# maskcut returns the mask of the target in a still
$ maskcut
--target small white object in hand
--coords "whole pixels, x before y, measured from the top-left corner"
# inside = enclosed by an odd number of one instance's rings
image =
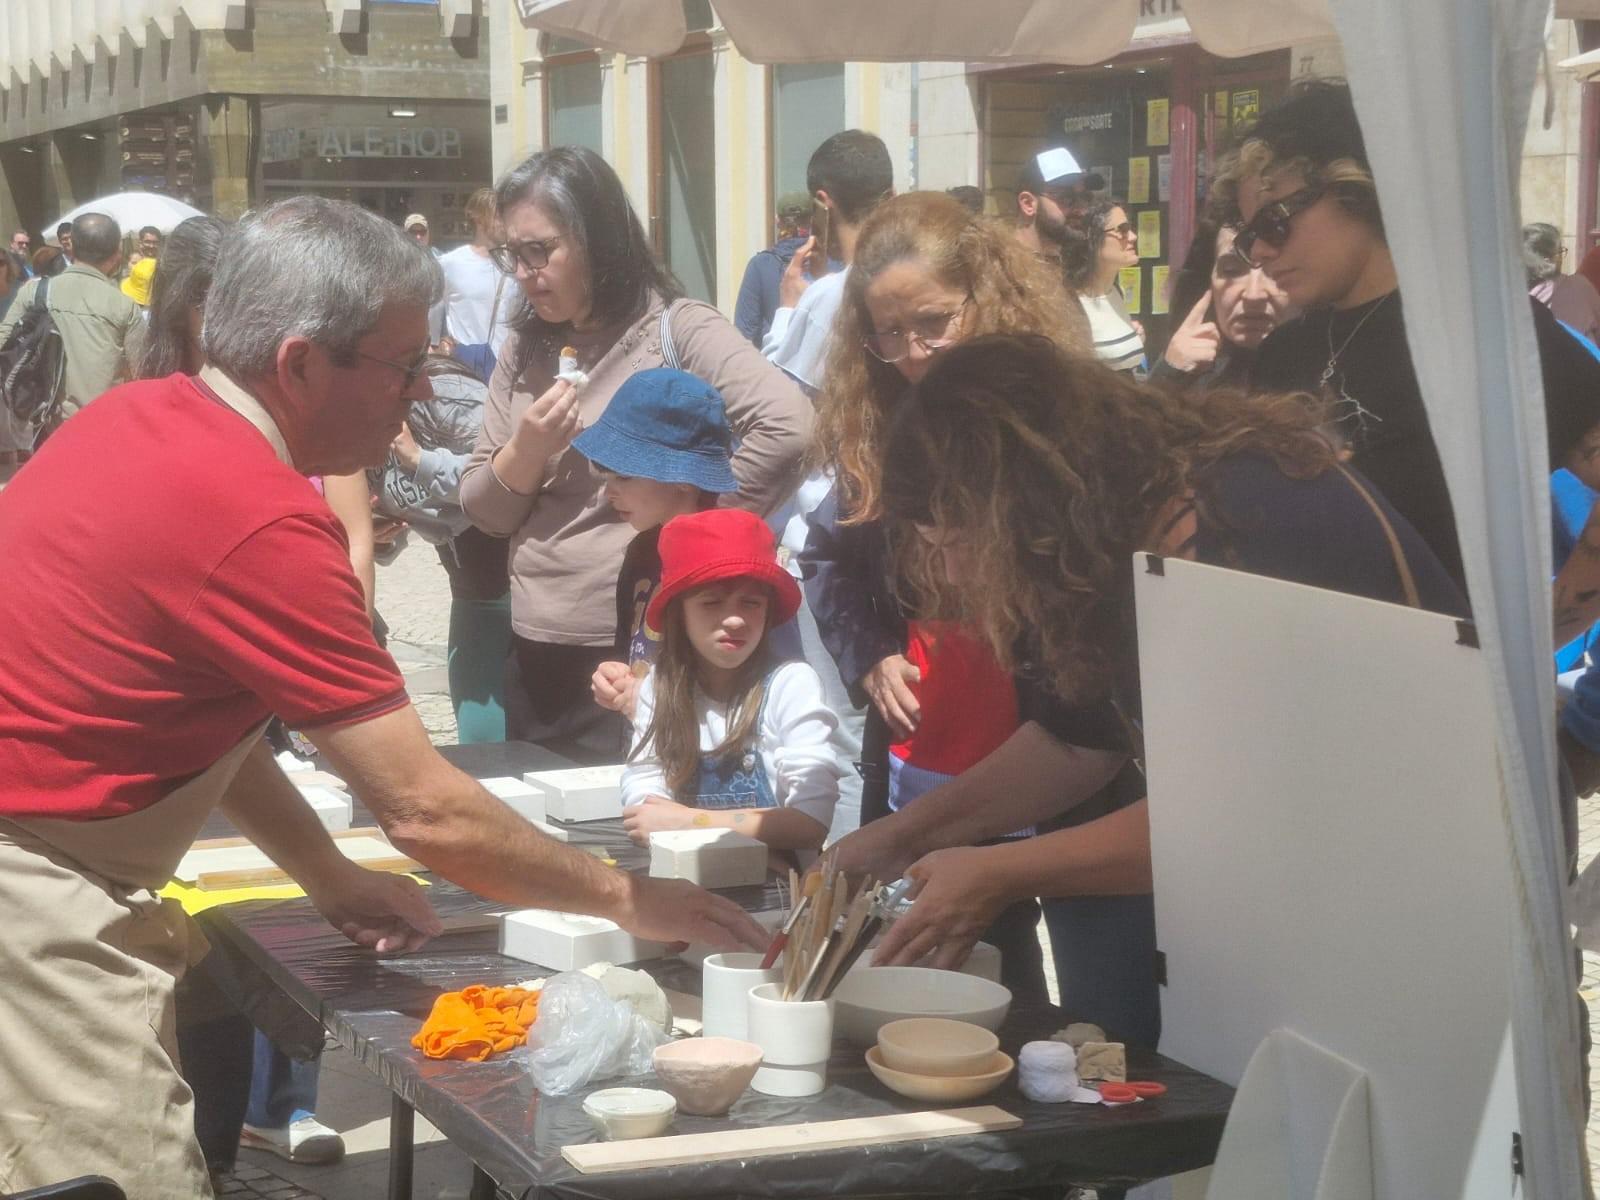
[[[588,381],[588,374],[579,368],[576,352],[572,347],[567,346],[562,349],[558,362],[557,379],[569,382],[576,388],[582,388]]]
[[[1058,1103],[1076,1100],[1078,1092],[1088,1090],[1080,1087],[1076,1069],[1076,1051],[1068,1044],[1052,1041],[1034,1041],[1023,1046],[1018,1058],[1018,1086],[1028,1099],[1044,1103]],[[1099,1100],[1099,1093],[1092,1093],[1095,1100]]]

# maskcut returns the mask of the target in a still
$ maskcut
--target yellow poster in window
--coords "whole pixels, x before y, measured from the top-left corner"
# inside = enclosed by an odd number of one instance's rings
[[[1152,147],[1165,146],[1169,144],[1169,101],[1165,98],[1147,100],[1147,144]]]
[[[1161,256],[1161,214],[1159,210],[1147,210],[1139,213],[1137,217],[1137,240],[1138,254],[1140,258],[1157,258]]]
[[[1230,125],[1237,126],[1242,123],[1252,122],[1260,115],[1260,89],[1249,89],[1232,92]]]
[[[1227,118],[1228,112],[1229,92],[1225,89],[1214,91],[1214,114],[1218,117]]]
[[[1132,266],[1119,270],[1118,275],[1118,284],[1123,296],[1126,310],[1131,315],[1138,315],[1142,310],[1141,284],[1142,280],[1142,267]]]
[[[1150,165],[1148,157],[1142,156],[1128,159],[1128,180],[1126,200],[1131,204],[1147,204],[1150,199]]]
[[[1151,304],[1150,311],[1152,315],[1161,315],[1169,312],[1169,265],[1159,264],[1151,267]]]

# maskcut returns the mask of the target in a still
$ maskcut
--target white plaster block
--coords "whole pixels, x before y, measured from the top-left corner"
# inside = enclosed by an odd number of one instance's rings
[[[603,918],[538,909],[528,909],[505,914],[500,920],[499,953],[558,971],[580,969],[599,962],[622,964],[664,957],[667,944],[635,938],[612,922]]]
[[[545,793],[546,820],[573,821],[592,821],[621,818],[622,810],[620,787],[624,764],[576,768],[564,770],[529,772],[524,775],[524,781]]]
[[[512,777],[490,777],[478,781],[484,788],[526,819],[535,822],[543,822],[546,815],[544,792],[523,780]]]
[[[353,802],[347,794],[329,787],[297,784],[299,792],[315,813],[326,830],[333,832],[351,829],[353,815]]]
[[[658,878],[687,880],[706,888],[727,888],[763,884],[767,878],[768,848],[761,841],[727,829],[689,829],[653,832],[650,836],[650,876]]]

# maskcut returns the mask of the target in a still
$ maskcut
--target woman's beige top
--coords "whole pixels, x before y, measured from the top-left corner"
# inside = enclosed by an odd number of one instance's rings
[[[459,491],[462,507],[476,525],[491,535],[511,537],[511,625],[518,636],[541,643],[611,645],[615,636],[615,588],[623,553],[634,531],[612,511],[586,458],[570,447],[552,459],[538,492],[528,496],[508,489],[494,473],[489,460],[510,438],[526,408],[553,385],[563,344],[572,346],[589,380],[580,393],[580,418],[585,428],[597,420],[622,382],[636,371],[662,366],[659,296],[653,296],[644,314],[634,322],[584,334],[572,330],[536,335],[538,343],[524,348],[522,335],[513,334],[504,347],[490,383],[482,430]],[[741,490],[727,501],[766,516],[789,499],[797,488],[811,432],[812,406],[794,382],[772,365],[711,305],[683,300],[672,310],[672,337],[682,366],[721,391],[737,447],[731,464]],[[526,362],[518,377],[511,378],[515,364]]]

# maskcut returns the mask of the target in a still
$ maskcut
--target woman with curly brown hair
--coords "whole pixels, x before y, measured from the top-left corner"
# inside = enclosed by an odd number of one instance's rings
[[[883,435],[895,406],[944,348],[976,334],[1001,330],[1038,333],[1081,347],[1084,321],[1059,283],[1004,227],[974,215],[946,194],[914,193],[882,203],[861,229],[832,336],[819,406],[819,451],[835,478],[834,492],[811,516],[810,536],[799,560],[819,632],[855,702],[871,705],[863,743],[863,821],[900,808],[973,766],[1018,731],[1009,679],[981,644],[955,625],[907,621],[894,598],[887,543],[879,520]],[[1002,978],[1019,996],[1044,998],[1044,966],[1035,933],[1038,907],[1030,900],[1016,906],[988,935],[1002,950]],[[974,694],[994,697],[975,712],[968,701]]]
[[[1138,662],[1134,638],[1132,556],[1137,550],[1180,557],[1441,612],[1465,614],[1466,603],[1426,543],[1371,485],[1343,465],[1319,428],[1325,414],[1309,397],[1212,392],[1180,400],[1036,338],[993,336],[953,349],[931,369],[893,422],[881,493],[886,517],[912,533],[898,542],[898,565],[918,610],[975,628],[998,661],[1014,670],[1021,712],[1042,738],[1075,753],[1132,758],[1139,712]],[[934,949],[943,961],[960,960],[991,914],[1019,895],[1069,898],[1046,906],[1051,936],[1103,965],[1099,977],[1063,979],[1063,1006],[1076,1015],[1125,1009],[1132,998],[1156,1004],[1148,831],[1142,789],[1130,789],[1106,810],[1070,812],[1069,827],[1025,842],[978,848],[975,843],[1001,830],[1060,814],[1072,788],[1029,782],[1018,763],[1013,786],[991,789],[982,805],[927,804],[864,831],[849,864],[895,847],[880,868],[907,872],[923,884],[915,904],[884,941],[878,960],[914,960]]]

